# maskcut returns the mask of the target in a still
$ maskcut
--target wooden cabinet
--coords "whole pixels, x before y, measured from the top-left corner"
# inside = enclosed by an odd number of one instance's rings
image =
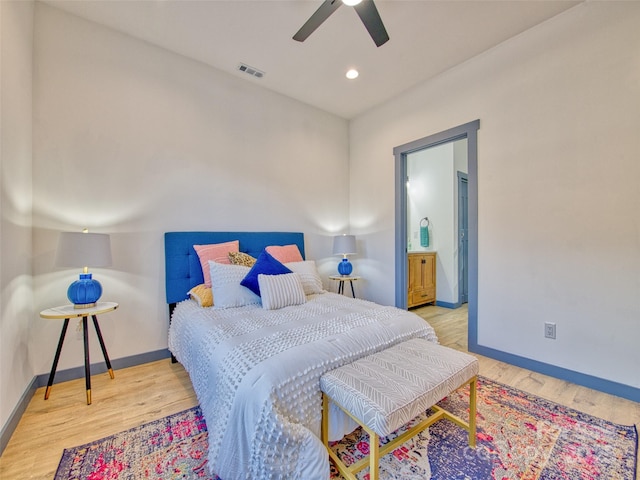
[[[427,252],[423,253],[408,253],[408,308],[436,301],[436,252]]]

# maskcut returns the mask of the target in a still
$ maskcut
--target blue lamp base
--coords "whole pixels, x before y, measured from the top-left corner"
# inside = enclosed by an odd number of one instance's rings
[[[71,284],[68,289],[67,294],[69,301],[73,304],[75,308],[91,308],[95,306],[102,293],[102,285],[96,280],[92,279],[92,274],[88,273],[80,274],[80,278]]]
[[[339,274],[343,276],[347,276],[351,274],[353,270],[353,266],[352,265],[346,257],[342,259],[342,260],[338,265],[338,270]]]

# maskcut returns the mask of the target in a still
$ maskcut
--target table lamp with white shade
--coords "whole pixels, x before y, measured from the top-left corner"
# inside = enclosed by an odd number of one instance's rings
[[[58,243],[55,265],[59,267],[82,267],[83,271],[78,279],[69,286],[67,293],[67,297],[76,308],[90,308],[95,306],[102,293],[102,286],[98,281],[92,278],[92,274],[88,272],[89,267],[107,267],[111,265],[111,256],[110,239],[109,234],[89,233],[85,230],[84,232],[61,232]]]
[[[343,255],[343,259],[338,265],[338,272],[343,276],[349,276],[353,270],[353,265],[348,261],[347,255],[352,255],[356,253],[356,241],[354,235],[345,235],[334,236],[333,249],[333,255]]]

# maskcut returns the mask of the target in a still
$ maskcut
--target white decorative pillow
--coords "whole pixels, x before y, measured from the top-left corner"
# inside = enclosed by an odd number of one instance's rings
[[[259,274],[258,278],[263,308],[270,310],[279,309],[287,306],[305,304],[306,298],[298,273],[289,273],[289,274],[269,275]]]
[[[306,295],[324,293],[322,281],[317,271],[315,262],[311,259],[306,261],[285,263],[285,266],[295,273],[299,274],[304,291]]]
[[[244,266],[218,263],[213,261],[209,261],[210,273],[212,284],[212,292],[215,299],[214,308],[219,309],[233,308],[261,303],[260,297],[255,294],[250,290],[240,284],[251,268]]]

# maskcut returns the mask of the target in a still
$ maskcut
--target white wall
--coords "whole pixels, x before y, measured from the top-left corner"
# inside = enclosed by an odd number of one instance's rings
[[[586,2],[459,66],[355,120],[350,125],[351,169],[351,229],[365,245],[370,261],[358,267],[367,280],[365,296],[385,304],[394,304],[394,147],[480,118],[478,145],[479,298],[478,303],[478,341],[481,345],[634,387],[640,387],[640,348],[640,302],[640,187],[640,109],[640,2]],[[557,322],[557,341],[543,339],[543,321]]]
[[[33,378],[34,368],[28,357],[29,331],[33,321],[33,292],[31,275],[32,129],[32,76],[33,16],[34,2],[0,1],[0,146],[0,386],[0,425],[4,426],[19,400]]]
[[[53,267],[58,232],[88,227],[90,231],[111,233],[114,266],[109,269],[97,269],[92,273],[103,284],[103,299],[120,302],[120,309],[103,317],[101,325],[110,356],[114,359],[167,348],[168,313],[164,298],[164,269],[163,232],[175,230],[280,230],[305,232],[308,258],[321,260],[321,267],[331,274],[336,262],[331,256],[331,235],[348,229],[348,130],[347,121],[261,88],[252,83],[68,14],[47,5],[37,4],[35,28],[33,216],[34,228],[34,273],[37,309],[66,303],[66,289],[78,272]],[[36,320],[30,340],[30,354],[37,373],[47,372],[53,355],[61,322]],[[82,365],[82,343],[72,337],[63,350],[59,369]],[[98,345],[92,345],[93,361],[100,361]]]

